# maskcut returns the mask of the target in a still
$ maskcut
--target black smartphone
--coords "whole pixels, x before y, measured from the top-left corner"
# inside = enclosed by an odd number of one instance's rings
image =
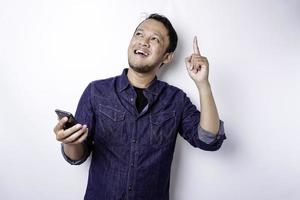
[[[72,113],[62,110],[58,109],[55,109],[55,111],[59,119],[63,119],[61,118],[66,117],[68,118],[68,120],[63,128],[64,130],[69,128],[79,123],[77,121],[75,118],[72,114]]]

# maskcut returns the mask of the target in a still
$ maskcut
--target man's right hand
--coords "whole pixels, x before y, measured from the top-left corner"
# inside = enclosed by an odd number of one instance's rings
[[[54,128],[54,132],[56,135],[56,140],[57,140],[65,144],[72,145],[80,144],[85,140],[88,135],[88,129],[86,125],[77,124],[72,127],[65,130],[63,128],[68,119],[69,118],[65,117],[60,120],[59,121]]]

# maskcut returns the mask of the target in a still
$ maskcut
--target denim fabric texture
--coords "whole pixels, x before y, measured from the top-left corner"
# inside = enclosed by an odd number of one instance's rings
[[[193,146],[208,151],[215,151],[219,149],[226,138],[224,131],[224,123],[220,119],[220,127],[219,132],[216,136],[206,131],[199,126],[200,120],[200,113],[183,91],[177,88],[155,78],[151,83],[149,87],[144,90],[144,95],[148,100],[148,104],[140,114],[135,107],[136,93],[130,84],[127,75],[128,69],[124,69],[123,73],[119,76],[91,82],[87,87],[80,98],[75,117],[81,124],[86,124],[89,129],[89,135],[85,142],[87,148],[86,153],[83,159],[76,161],[70,160],[65,154],[64,157],[69,163],[77,165],[82,163],[92,154],[91,162],[87,187],[85,197],[86,200],[135,200],[139,199],[144,200],[169,200],[170,173],[176,139],[178,133],[188,142]]]

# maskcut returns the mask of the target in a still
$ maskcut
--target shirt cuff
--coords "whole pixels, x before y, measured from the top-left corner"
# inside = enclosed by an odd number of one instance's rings
[[[83,157],[81,158],[83,159],[77,160],[73,160],[68,157],[65,153],[64,150],[64,146],[62,142],[61,144],[61,152],[64,158],[69,164],[74,165],[79,165],[86,161],[87,157],[88,159],[89,154],[87,153],[87,149],[85,149],[85,152]]]
[[[199,122],[198,129],[198,134],[199,140],[203,141],[204,143],[209,144],[213,143],[215,140],[226,139],[226,137],[224,131],[224,123],[221,119],[220,121],[219,130],[217,134],[214,134],[210,132],[203,129],[200,125],[200,123]]]

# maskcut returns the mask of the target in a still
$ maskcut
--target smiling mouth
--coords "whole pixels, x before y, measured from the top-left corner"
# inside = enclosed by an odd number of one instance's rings
[[[141,50],[134,50],[134,54],[144,56],[145,57],[149,55],[150,54]]]

